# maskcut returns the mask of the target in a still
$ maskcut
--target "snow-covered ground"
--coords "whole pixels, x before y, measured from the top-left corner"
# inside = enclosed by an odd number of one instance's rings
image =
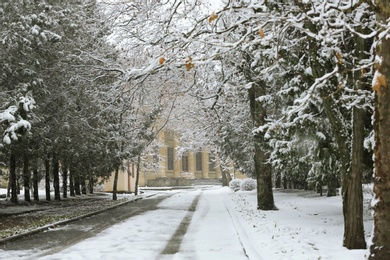
[[[256,211],[253,206],[256,205],[256,194],[253,192],[241,192],[241,194],[230,194],[229,205],[236,210],[233,211],[241,228],[247,235],[251,242],[252,249],[263,259],[270,259],[274,260],[279,259],[335,259],[352,260],[365,259],[369,251],[363,250],[349,250],[342,247],[343,229],[343,222],[341,197],[320,197],[316,194],[312,192],[293,190],[295,191],[275,191],[275,200],[279,211]],[[367,243],[370,238],[373,221],[369,212],[365,212],[365,228]],[[370,197],[364,202],[369,205]]]
[[[363,260],[367,254],[368,250],[348,250],[342,247],[343,227],[341,200],[340,196],[328,198],[319,196],[313,192],[276,190],[274,193],[277,211],[256,211],[256,195],[255,191],[245,192],[233,192],[227,188],[216,187],[212,189],[203,189],[183,191],[173,191],[174,195],[159,204],[159,209],[136,216],[105,230],[97,236],[81,242],[53,255],[43,256],[32,255],[25,251],[6,251],[0,252],[0,259],[26,258],[31,259],[148,259],[169,259],[230,260],[251,259],[258,260],[297,259],[302,260],[306,259]],[[183,219],[189,217],[191,221],[181,243],[180,252],[172,255],[165,255],[161,254]],[[372,219],[367,213],[365,225],[368,241],[372,226]],[[195,198],[201,195],[195,212],[188,211]]]

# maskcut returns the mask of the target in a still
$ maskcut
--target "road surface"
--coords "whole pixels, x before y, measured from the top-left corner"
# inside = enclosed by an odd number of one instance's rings
[[[249,259],[245,246],[241,238],[240,231],[228,205],[222,195],[215,191],[198,189],[165,194],[126,204],[99,214],[67,224],[42,233],[32,235],[0,246],[0,259],[103,259],[179,259],[207,259],[242,260]]]

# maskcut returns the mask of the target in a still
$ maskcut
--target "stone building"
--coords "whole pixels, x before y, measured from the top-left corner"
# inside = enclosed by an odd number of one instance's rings
[[[162,145],[158,150],[158,154],[142,158],[140,169],[139,184],[140,187],[161,187],[184,186],[190,186],[197,182],[201,181],[205,182],[222,183],[222,175],[221,168],[218,163],[218,159],[205,148],[198,151],[191,151],[178,155],[179,142],[173,131],[163,131],[158,135]],[[124,167],[120,170],[118,178],[118,192],[133,192],[135,187],[136,164],[126,163]],[[104,191],[112,191],[114,174],[112,174],[109,180],[104,183]],[[230,175],[240,179],[246,176],[238,172],[231,172]],[[152,170],[144,166],[148,161],[149,164],[154,164],[158,166]]]

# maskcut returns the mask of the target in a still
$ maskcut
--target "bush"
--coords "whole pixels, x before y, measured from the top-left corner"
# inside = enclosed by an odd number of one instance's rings
[[[230,189],[233,189],[231,190],[236,191],[240,189],[241,184],[241,180],[239,179],[234,179],[230,181],[229,184]]]
[[[251,191],[255,189],[256,189],[256,182],[255,180],[250,178],[246,178],[241,181],[240,189],[243,191]]]

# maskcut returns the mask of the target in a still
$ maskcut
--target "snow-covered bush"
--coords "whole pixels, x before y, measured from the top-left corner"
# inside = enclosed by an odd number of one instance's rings
[[[239,179],[234,179],[230,181],[229,184],[230,189],[233,189],[231,190],[236,191],[240,189],[241,185],[241,180]]]
[[[105,190],[104,185],[100,183],[98,184],[96,184],[94,188],[94,191],[99,192],[104,192]]]
[[[250,178],[246,178],[241,181],[240,189],[243,191],[250,191],[256,189],[256,182],[255,180]]]

